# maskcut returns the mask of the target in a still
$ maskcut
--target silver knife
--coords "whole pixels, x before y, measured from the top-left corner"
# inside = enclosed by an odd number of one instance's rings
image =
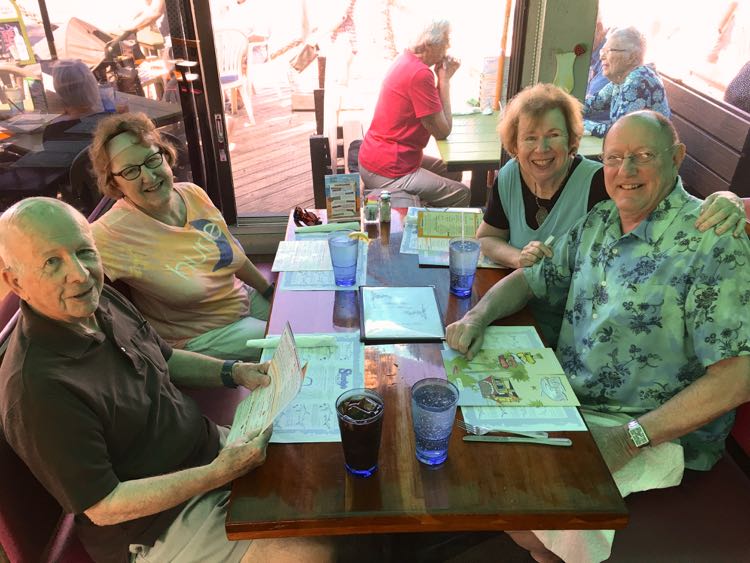
[[[463,441],[472,442],[516,443],[526,443],[559,446],[572,446],[572,441],[568,438],[526,438],[522,437],[494,436],[484,435],[480,436],[476,435],[467,435],[463,437]]]

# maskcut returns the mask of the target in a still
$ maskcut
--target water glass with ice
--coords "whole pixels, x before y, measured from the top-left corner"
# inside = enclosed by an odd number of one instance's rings
[[[345,392],[339,396],[336,402],[336,409],[344,455],[346,469],[353,475],[359,477],[369,477],[377,470],[384,406],[382,397],[372,389],[356,388]]]
[[[328,243],[335,281],[336,285],[345,287],[354,285],[356,280],[357,261],[358,251],[358,241],[348,235],[353,231],[334,231],[328,235]]]
[[[452,238],[449,243],[449,261],[450,283],[450,292],[459,297],[469,297],[471,293],[480,251],[480,245],[478,240],[474,238]]]
[[[416,447],[416,456],[419,461],[430,466],[442,464],[447,458],[449,441],[454,422],[457,402],[459,397],[459,392],[454,384],[444,379],[436,378],[426,378],[413,385],[411,389],[412,407],[412,416]]]
[[[99,85],[99,92],[104,112],[110,113],[114,113],[116,111],[115,98],[115,91],[112,85],[107,83],[103,83]]]

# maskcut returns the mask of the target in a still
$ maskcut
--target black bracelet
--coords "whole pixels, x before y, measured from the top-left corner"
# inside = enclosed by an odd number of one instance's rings
[[[267,289],[261,294],[266,300],[268,300],[273,296],[275,289],[275,283],[271,283]]]
[[[234,380],[232,373],[234,364],[241,362],[238,360],[225,360],[222,365],[221,372],[221,379],[222,383],[225,387],[234,389],[238,387],[238,384]]]

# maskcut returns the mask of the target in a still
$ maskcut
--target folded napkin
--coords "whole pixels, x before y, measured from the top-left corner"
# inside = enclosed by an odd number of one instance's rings
[[[303,347],[307,348],[312,347],[336,347],[336,337],[329,335],[306,335],[295,335],[294,339],[297,347]],[[270,348],[277,347],[281,336],[270,336],[262,339],[253,339],[247,340],[246,345],[251,348]]]
[[[305,226],[295,228],[295,233],[305,233],[326,232],[330,232],[342,230],[354,230],[356,231],[360,230],[360,223],[356,220],[355,222],[337,223],[331,223],[319,225]]]

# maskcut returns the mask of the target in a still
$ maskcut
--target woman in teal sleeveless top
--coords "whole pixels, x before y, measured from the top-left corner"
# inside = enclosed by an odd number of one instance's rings
[[[558,237],[569,230],[575,222],[588,212],[590,195],[594,204],[606,198],[600,164],[575,155],[583,132],[582,105],[577,99],[551,84],[538,84],[521,92],[510,101],[505,110],[499,129],[503,146],[514,158],[501,169],[496,186],[492,191],[487,211],[477,233],[484,255],[501,265],[514,268],[530,266],[545,256],[551,256],[551,246],[543,243],[552,236]],[[591,188],[596,179],[593,194]]]

